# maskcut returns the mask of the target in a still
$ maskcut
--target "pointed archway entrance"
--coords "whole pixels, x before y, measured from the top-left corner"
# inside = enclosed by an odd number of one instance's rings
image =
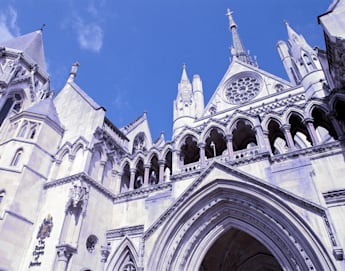
[[[299,271],[310,270],[336,270],[333,258],[329,252],[332,248],[324,232],[320,232],[318,228],[314,229],[309,221],[317,221],[319,226],[327,226],[324,220],[325,214],[322,208],[284,191],[263,181],[250,176],[243,172],[225,165],[215,163],[193,183],[186,190],[152,227],[147,230],[143,237],[144,243],[141,249],[149,257],[144,265],[146,270],[184,271],[195,270],[233,270],[237,271],[250,270],[294,270]],[[221,269],[217,267],[211,265],[239,265],[235,268]],[[244,266],[258,266],[263,265],[262,269],[244,268]],[[244,253],[243,258],[235,253],[240,251]],[[233,261],[225,261],[230,257],[235,256]],[[235,240],[232,248],[229,239]],[[323,242],[318,238],[325,238]],[[329,232],[333,230],[328,227]]]
[[[222,271],[243,271],[247,270],[256,271],[279,271],[283,270],[277,260],[269,250],[260,242],[250,235],[245,232],[235,228],[232,228],[227,231],[218,238],[207,252],[198,271],[211,271],[215,270]]]

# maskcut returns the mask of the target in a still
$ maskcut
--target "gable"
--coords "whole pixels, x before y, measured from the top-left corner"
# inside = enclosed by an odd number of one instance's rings
[[[219,84],[210,100],[205,108],[203,116],[204,117],[228,110],[234,109],[240,106],[253,104],[262,97],[266,97],[292,87],[291,83],[283,79],[273,75],[258,68],[237,60],[233,60]]]

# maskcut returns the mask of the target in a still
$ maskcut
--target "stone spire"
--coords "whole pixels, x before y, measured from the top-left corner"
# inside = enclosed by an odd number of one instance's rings
[[[190,83],[187,73],[186,68],[186,64],[183,64],[182,67],[183,71],[182,69],[182,73],[180,83]]]
[[[302,35],[297,33],[288,23],[288,22],[285,21],[285,24],[287,29],[290,48],[292,55],[295,59],[299,59],[301,56],[301,51],[304,51],[310,53],[315,53],[311,46],[309,45]]]
[[[233,46],[232,44],[231,53],[234,59],[235,57],[243,62],[244,62],[254,66],[257,66],[257,62],[252,60],[249,54],[245,49],[239,36],[239,34],[237,30],[237,26],[233,18],[232,13],[233,13],[228,7],[226,15],[228,17],[229,23],[229,29],[232,34]]]

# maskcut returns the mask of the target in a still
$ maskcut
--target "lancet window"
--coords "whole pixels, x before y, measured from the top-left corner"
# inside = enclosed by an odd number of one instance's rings
[[[23,153],[23,149],[18,149],[15,154],[12,160],[10,165],[14,167],[18,165],[21,159]]]
[[[321,143],[324,143],[334,139],[337,139],[338,137],[334,128],[330,120],[327,116],[325,112],[321,108],[315,107],[312,112],[313,122],[314,127],[321,141]]]
[[[308,147],[312,145],[312,141],[309,133],[306,127],[303,123],[301,117],[296,114],[292,114],[289,119],[289,124],[291,125],[290,130],[292,137],[294,141],[295,147],[299,148],[303,148]]]
[[[205,144],[206,142],[205,150],[205,154],[207,158],[210,158],[222,155],[225,150],[227,149],[225,137],[224,133],[219,129],[215,128],[213,128],[210,132],[209,136],[206,139]]]
[[[137,189],[141,187],[144,183],[144,164],[142,160],[140,159],[137,164],[136,166],[135,179],[134,185],[134,189]]]
[[[3,106],[0,111],[0,126],[1,126],[6,117],[12,112],[16,113],[20,112],[20,111],[22,107],[22,97],[19,93],[15,93],[13,94],[7,98]]]
[[[235,128],[232,133],[233,137],[232,140],[233,146],[233,150],[236,151],[254,147],[255,146],[257,146],[257,143],[255,131],[253,129],[252,124],[245,120],[239,120],[236,125]]]
[[[123,169],[122,175],[121,178],[121,192],[125,192],[129,190],[130,186],[130,167],[128,163],[126,163]]]
[[[181,157],[180,157],[184,164],[184,165],[195,162],[199,161],[200,157],[200,150],[198,146],[197,147],[197,142],[196,138],[192,137],[193,136],[189,136],[185,139],[184,143],[181,148]]]
[[[283,132],[279,124],[275,120],[271,120],[268,125],[269,139],[271,150],[273,154],[280,154],[285,153],[288,149],[287,143]]]

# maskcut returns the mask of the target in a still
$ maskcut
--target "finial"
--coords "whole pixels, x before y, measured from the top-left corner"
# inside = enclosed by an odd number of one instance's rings
[[[230,29],[234,27],[238,27],[237,26],[232,16],[233,11],[231,11],[228,7],[227,10],[226,16],[228,17],[229,21],[229,27]]]
[[[73,63],[71,69],[70,74],[68,80],[68,82],[73,82],[77,74],[78,68],[80,65],[78,61],[77,61]]]
[[[44,22],[39,30],[42,32],[43,32],[43,31],[46,26],[46,24]]]
[[[189,84],[189,80],[187,74],[186,68],[186,64],[184,62],[182,66],[183,70],[182,71],[181,82],[188,82]]]

